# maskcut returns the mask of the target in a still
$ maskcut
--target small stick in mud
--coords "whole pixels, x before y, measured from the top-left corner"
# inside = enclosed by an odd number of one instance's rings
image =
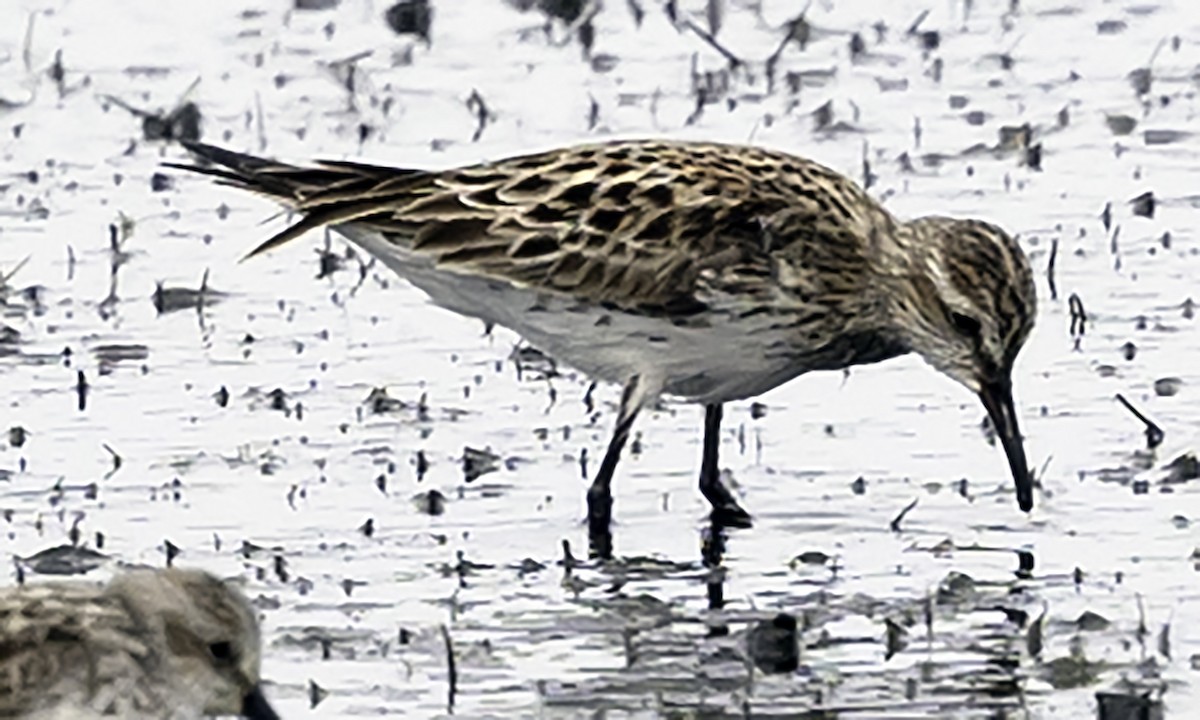
[[[934,595],[932,591],[928,591],[923,600],[923,617],[927,632],[926,639],[928,645],[932,645],[934,634]]]
[[[595,98],[589,94],[589,98],[590,104],[588,116],[588,130],[591,131],[595,129],[598,124],[600,115],[600,108],[599,104]]]
[[[89,386],[83,370],[77,371],[77,381],[75,388],[78,399],[78,408],[80,412],[86,410],[87,398]]]
[[[1143,597],[1141,593],[1136,593],[1135,596],[1137,604],[1138,614],[1138,623],[1135,634],[1140,645],[1144,646],[1144,641],[1149,632],[1147,627],[1145,607]]]
[[[1055,277],[1055,270],[1058,247],[1058,239],[1054,238],[1051,242],[1051,247],[1047,265],[1047,274],[1048,284],[1051,296],[1051,300],[1057,301],[1057,291]]]
[[[862,152],[862,184],[864,189],[870,189],[873,185],[876,178],[871,169],[869,157],[869,144],[864,140]]]
[[[627,0],[627,7],[634,21],[635,26],[640,29],[645,16],[645,9],[639,4],[638,0]]]
[[[27,256],[20,261],[8,272],[0,272],[0,301],[9,292],[13,289],[10,283],[12,279],[28,262],[31,256]],[[69,256],[73,258],[73,252],[68,245]]]
[[[181,548],[175,545],[168,539],[164,539],[163,545],[165,554],[166,564],[167,568],[172,567],[175,559],[181,552]]]
[[[729,64],[730,69],[735,69],[745,65],[743,60],[719,43],[713,35],[698,26],[689,20],[685,20],[682,24],[683,27],[691,31],[703,40],[725,58]]]
[[[723,24],[724,10],[723,0],[708,0],[706,4],[706,19],[709,28],[709,32],[714,36],[718,35]]]
[[[890,523],[890,527],[893,532],[897,533],[901,532],[901,523],[908,513],[915,508],[918,503],[919,498],[915,498],[905,507],[899,513]]]
[[[1070,315],[1070,333],[1074,341],[1074,349],[1078,351],[1080,348],[1081,339],[1085,333],[1087,316],[1081,300],[1077,294],[1072,293],[1068,300]]]
[[[918,31],[920,26],[929,15],[931,11],[928,9],[923,9],[909,26],[905,33],[908,35],[915,35]]]
[[[442,623],[440,630],[445,646],[447,658],[448,688],[447,708],[449,713],[453,715],[457,688],[458,678],[454,650],[451,637],[448,629],[446,625]]]
[[[197,77],[187,88],[170,111],[157,113],[138,108],[112,95],[101,95],[101,100],[117,105],[142,121],[143,138],[148,141],[199,140],[202,116],[197,104],[189,99],[201,79]]]
[[[1153,449],[1159,446],[1163,441],[1165,437],[1165,432],[1158,425],[1148,418],[1131,404],[1122,394],[1118,393],[1115,398],[1132,414],[1146,426],[1146,431],[1147,445],[1148,449]]]
[[[785,23],[786,33],[777,47],[767,59],[765,63],[765,73],[767,80],[768,94],[772,94],[774,89],[774,81],[776,74],[776,68],[784,50],[790,42],[795,41],[803,51],[809,38],[811,29],[804,17],[804,10],[800,15]]]
[[[328,696],[329,691],[321,687],[314,681],[310,679],[308,682],[308,690],[309,706],[310,710],[315,708]]]
[[[104,479],[110,479],[117,471],[121,469],[123,463],[123,459],[108,443],[101,443],[102,447],[112,456],[112,469],[104,475]]]
[[[1166,660],[1170,661],[1171,657],[1170,636],[1171,622],[1169,621],[1162,625],[1160,632],[1158,636],[1157,647],[1158,651]]]
[[[472,142],[478,142],[492,116],[484,100],[477,90],[473,89],[466,102],[467,108],[476,115],[477,123],[477,127],[472,137]]]
[[[562,543],[563,558],[560,563],[568,573],[579,564],[572,552],[569,541],[563,538]]]
[[[198,313],[202,313],[204,307],[217,301],[224,294],[212,289],[208,284],[209,271],[206,267],[202,277],[200,288],[195,290],[184,287],[168,287],[162,282],[157,283],[155,291],[151,297],[152,303],[159,315],[166,314],[183,309],[195,309]]]
[[[890,618],[884,618],[885,628],[885,651],[884,658],[885,662],[904,649],[907,644],[906,636],[907,632],[906,628]]]
[[[1046,616],[1048,613],[1048,606],[1044,605],[1042,613],[1030,624],[1026,638],[1026,647],[1029,655],[1034,658],[1038,658],[1041,654],[1044,648],[1044,642],[1043,627]]]

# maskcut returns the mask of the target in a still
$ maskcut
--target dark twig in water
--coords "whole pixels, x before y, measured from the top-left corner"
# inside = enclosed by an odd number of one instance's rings
[[[890,660],[897,653],[904,649],[907,643],[906,638],[907,632],[906,628],[890,618],[884,618],[885,626],[885,648],[884,661]]]
[[[364,50],[347,57],[328,62],[325,67],[332,75],[334,79],[346,92],[347,105],[346,109],[350,114],[358,113],[359,109],[357,99],[358,89],[360,85],[358,62],[369,57],[374,54],[374,50]]]
[[[1051,243],[1051,247],[1047,267],[1047,276],[1049,288],[1051,296],[1051,300],[1057,300],[1057,291],[1055,279],[1055,268],[1058,249],[1058,239],[1054,238]]]
[[[78,400],[78,409],[83,412],[86,408],[87,396],[90,389],[83,370],[77,371],[77,382],[75,388]]]
[[[255,114],[254,121],[257,141],[258,143],[259,152],[265,151],[267,144],[267,138],[265,128],[265,114],[262,107],[261,97],[260,93],[256,91],[254,96],[255,102]]]
[[[1080,348],[1080,341],[1085,333],[1087,316],[1081,300],[1077,294],[1072,293],[1068,300],[1070,315],[1070,333],[1074,341],[1076,351]]]
[[[331,246],[332,242],[331,233],[327,227],[324,234],[324,244],[322,248],[315,251],[318,256],[318,270],[317,279],[323,279],[332,275],[340,269],[342,265],[342,258],[332,251]]]
[[[365,262],[360,255],[356,254],[354,256],[359,265],[359,276],[357,281],[347,294],[351,297],[354,297],[364,284],[369,274],[369,272],[374,266],[377,260],[373,255]]]
[[[103,95],[102,99],[126,110],[142,121],[143,138],[147,140],[199,140],[200,134],[201,113],[197,105],[188,99],[200,81],[199,76],[190,84],[170,111],[165,113],[155,113],[137,108],[112,95]]]
[[[1163,441],[1165,437],[1165,433],[1158,425],[1148,418],[1131,404],[1122,394],[1118,393],[1115,398],[1132,414],[1146,426],[1145,434],[1147,439],[1147,445],[1148,449],[1153,449],[1159,446]]]
[[[917,33],[919,29],[919,27],[929,15],[931,10],[925,9],[919,13],[919,14],[910,25],[906,31],[906,34],[913,35]]]
[[[477,120],[477,127],[472,137],[472,142],[477,142],[481,137],[489,121],[493,117],[488,109],[484,100],[477,90],[473,89],[466,102],[468,109],[472,111],[475,115]]]
[[[2,301],[7,294],[13,290],[10,282],[15,275],[27,264],[31,256],[27,256],[21,260],[8,272],[0,272],[0,301]],[[73,252],[68,245],[68,250],[73,256]]]
[[[123,464],[123,459],[108,443],[102,443],[102,447],[112,456],[112,469],[104,475],[104,479],[106,480],[112,477],[116,472],[120,470]]]
[[[595,408],[595,404],[593,395],[598,383],[594,380],[588,386],[582,399],[586,410],[589,415],[593,413]]]
[[[1042,481],[1045,477],[1049,466],[1053,459],[1053,455],[1049,455],[1041,467],[1034,475],[1035,485],[1041,486]]]
[[[579,564],[572,552],[569,541],[564,539],[561,544],[563,555],[561,564],[568,573]]]
[[[890,523],[890,527],[893,532],[897,533],[901,532],[901,523],[910,511],[912,511],[918,504],[918,498],[914,498],[906,507],[902,509],[899,513]]]
[[[862,183],[864,189],[870,189],[873,185],[876,177],[872,172],[869,157],[869,144],[865,139],[863,143],[862,160],[862,174],[863,172]]]
[[[1044,648],[1044,640],[1043,627],[1046,616],[1048,613],[1048,606],[1044,605],[1042,613],[1030,624],[1026,638],[1026,649],[1031,657],[1036,658],[1040,656]]]
[[[708,0],[706,4],[706,20],[708,25],[709,31],[714,37],[719,34],[723,22],[724,14],[724,4],[723,0]]]
[[[175,559],[181,552],[181,548],[175,545],[168,539],[165,539],[163,544],[167,568],[168,567],[172,567]]]
[[[683,20],[682,26],[691,31],[703,40],[724,57],[728,61],[731,70],[745,65],[743,60],[719,43],[715,37],[689,20]]]
[[[685,120],[685,125],[690,126],[695,124],[699,120],[703,113],[704,107],[706,105],[708,96],[706,89],[702,86],[696,87],[696,103],[692,113]]]
[[[808,40],[810,32],[810,27],[804,17],[808,6],[796,17],[784,24],[787,32],[781,40],[779,44],[765,62],[765,73],[767,80],[768,94],[773,93],[777,64],[788,44],[794,40],[798,43],[803,51]]]
[[[590,104],[588,116],[588,130],[590,131],[595,129],[599,121],[600,107],[595,98],[589,94],[589,98]]]
[[[157,284],[155,292],[151,298],[154,306],[159,314],[166,314],[177,310],[193,308],[201,313],[205,305],[214,302],[220,294],[212,290],[208,285],[209,270],[206,268],[202,276],[202,281],[199,290],[181,287],[166,287],[161,281]]]
[[[1141,592],[1135,594],[1138,610],[1138,625],[1136,629],[1136,636],[1140,644],[1144,646],[1144,641],[1149,632],[1146,623],[1146,615],[1144,601]]]
[[[448,687],[447,707],[450,714],[453,714],[457,689],[458,676],[453,645],[449,631],[445,624],[441,624],[440,630],[445,646],[447,659]]]

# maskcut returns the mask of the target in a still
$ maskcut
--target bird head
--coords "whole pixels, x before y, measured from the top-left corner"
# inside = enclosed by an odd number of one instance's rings
[[[1037,299],[1028,260],[1014,239],[996,226],[980,221],[927,216],[901,225],[899,231],[913,258],[917,258],[894,305],[907,335],[906,343],[932,366],[979,395],[1005,451],[1014,479],[1020,509],[1028,512],[1033,506],[1033,480],[1028,468],[1013,398],[1012,373],[1015,360],[1033,325]]]

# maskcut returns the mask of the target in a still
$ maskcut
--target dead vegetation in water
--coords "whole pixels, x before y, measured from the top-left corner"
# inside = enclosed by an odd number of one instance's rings
[[[186,89],[172,107],[167,110],[148,110],[137,107],[117,97],[110,95],[101,96],[102,101],[123,109],[141,121],[142,139],[149,142],[186,140],[197,141],[201,136],[202,113],[197,103],[189,99],[200,82],[200,78],[196,78]]]
[[[722,661],[737,657],[736,682],[716,681],[718,691],[729,689],[730,709],[743,708],[756,715],[823,708],[829,711],[948,713],[964,709],[955,698],[934,699],[945,691],[970,686],[975,693],[996,694],[995,707],[1006,708],[1019,697],[1013,685],[1030,680],[1052,688],[1100,687],[1114,674],[1130,669],[1085,645],[1093,639],[1145,644],[1156,663],[1164,663],[1171,655],[1170,621],[1151,629],[1149,620],[1140,620],[1133,631],[1130,617],[1093,613],[1064,618],[1052,607],[1019,608],[1007,602],[1039,589],[950,571],[924,598],[847,598],[832,593],[771,599],[774,604],[749,613],[735,604],[742,601],[736,579],[727,585],[735,608],[715,623],[712,616],[698,617],[696,608],[639,587],[638,581],[665,580],[704,585],[711,602],[727,590],[724,564],[631,558],[604,572],[564,557],[563,590],[601,617],[602,628],[626,650],[631,672],[611,678],[599,673],[587,679],[590,693],[598,687],[633,706],[647,697],[647,688],[671,687],[687,706],[706,707],[708,686],[676,684],[675,667],[729,670]],[[685,16],[673,2],[662,9],[674,13],[680,43],[696,50],[685,91],[695,101],[690,115],[670,119],[673,127],[687,120],[701,128],[746,105],[760,102],[775,123],[781,120],[764,98],[791,96],[790,115],[804,138],[846,138],[847,134],[872,131],[871,107],[849,99],[827,100],[820,93],[834,90],[851,69],[840,63],[823,67],[806,54],[818,43],[836,42],[844,46],[848,62],[855,67],[889,66],[890,58],[909,51],[925,57],[925,78],[879,72],[879,90],[901,97],[919,82],[941,80],[940,54],[956,32],[953,28],[926,29],[920,17],[908,30],[897,28],[903,44],[885,42],[884,32],[865,26],[850,33],[824,32],[800,16],[776,31],[773,43],[757,48],[741,47],[729,37],[727,9],[711,2],[701,14]],[[1054,139],[1086,115],[1073,108],[1035,117],[995,117],[974,103],[978,98],[963,95],[950,97],[966,126],[979,129],[980,144],[943,153],[918,149],[937,146],[929,123],[913,122],[913,149],[903,154],[902,172],[952,173],[1001,161],[1011,169],[1015,189],[1024,170],[1035,171],[1054,160]],[[757,626],[786,631],[776,620],[791,617],[796,641],[804,646],[795,672],[805,673],[825,659],[831,668],[844,660],[837,651],[870,649],[883,665],[845,679],[831,673],[787,677],[811,693],[801,701],[771,695],[770,681],[755,680],[754,673],[791,664],[786,652],[756,652],[743,645],[721,645],[719,628],[745,641]],[[1053,279],[1056,260],[1070,318],[1069,333],[1082,354],[1100,347],[1110,321],[1104,297],[1073,288],[1072,252],[1083,243],[1068,238],[1053,246],[1046,274]],[[1117,141],[1136,132],[1144,145],[1183,143],[1189,136],[1156,125],[1156,94],[1170,82],[1151,64],[1128,75],[1135,106],[1117,108],[1103,119]],[[597,37],[590,3],[529,3],[530,10],[543,13],[552,29],[540,31],[579,45],[595,73],[611,71],[615,61],[605,58],[604,36]],[[477,446],[464,446],[461,454],[430,455],[414,448],[400,448],[396,458],[410,457],[418,482],[433,468],[468,482],[481,467],[492,473],[504,472],[503,455],[487,448],[482,437]],[[385,395],[366,400],[363,412],[425,427],[466,413],[405,391],[399,400]],[[218,406],[238,411],[238,404],[299,419],[305,415],[297,387],[268,387],[248,394],[222,386],[212,398]],[[81,410],[105,368],[142,360],[150,349],[137,343],[116,341],[88,348],[98,366],[79,370],[75,390]],[[493,141],[500,123],[518,114],[485,88],[468,95],[466,87],[453,89],[477,124],[463,140]],[[315,645],[314,656],[360,658],[412,646],[404,640],[370,633],[343,637],[334,632]],[[474,499],[432,489],[411,495],[403,473],[388,472],[376,486],[383,495],[412,499],[404,510],[439,518],[453,503]],[[1126,208],[1136,221],[1161,221],[1179,201],[1160,187],[1124,201],[1127,196],[1115,197],[1117,216]],[[799,552],[796,574],[802,582],[831,583],[842,570],[836,549]],[[174,110],[153,112],[130,109],[143,122],[142,138],[168,140],[189,132],[194,123]],[[551,358],[514,350],[512,361],[520,380],[544,382],[561,374]],[[876,706],[838,702],[838,698],[881,679],[896,686],[905,700]],[[1097,691],[1102,706],[1115,713],[1130,702],[1140,712],[1151,713],[1161,696],[1130,687],[1122,692]],[[1179,377],[1165,374],[1147,386],[1146,397],[1134,399],[1157,419],[1163,407],[1146,403],[1188,392]],[[454,643],[432,644],[440,668],[446,659],[466,657],[461,683],[469,683],[472,644],[456,632]],[[1131,253],[1129,222],[1123,238],[1110,206],[1106,213],[1106,237],[1088,239],[1109,248],[1113,257]],[[364,522],[362,517],[337,530],[375,541],[388,537],[389,523],[382,512]],[[869,178],[882,178],[884,192],[895,182],[890,168],[863,142],[863,184],[876,188]],[[1168,473],[1162,484],[1189,482],[1197,477],[1195,456],[1182,453],[1160,467]],[[172,309],[199,309],[205,305],[206,278],[199,287],[159,287],[165,291],[183,291],[170,297]],[[604,131],[618,104],[598,92],[584,121],[588,129]],[[123,231],[110,248],[113,280],[105,306],[115,307],[117,272],[133,254]],[[587,694],[549,682],[538,686],[552,704],[590,706]],[[326,279],[348,265],[351,255],[333,251],[328,242],[318,254],[317,275]],[[628,12],[638,25],[661,4],[629,1],[624,11],[619,3],[609,3],[604,12]],[[359,102],[372,92],[362,70],[346,69],[345,85]],[[953,655],[951,643],[981,638],[985,648],[966,646],[976,665],[941,659]],[[916,515],[899,513],[892,525],[897,536],[904,537],[928,506],[922,503]],[[1157,350],[1140,337],[1121,352],[1129,363]],[[986,59],[1006,73],[1018,61],[1010,47]],[[164,479],[155,496],[178,503],[185,488]],[[245,462],[270,475],[282,460],[264,455],[245,458]],[[939,557],[964,556],[969,550],[948,541],[928,549]],[[508,582],[522,577],[514,567],[472,569],[476,578],[508,572]],[[1034,567],[1022,557],[1015,577],[1022,582],[1037,581]],[[307,500],[305,486],[293,486],[287,497],[293,509]],[[978,497],[982,482],[962,480],[959,495]],[[150,192],[171,193],[170,179],[150,177]],[[312,681],[308,687],[315,706],[331,692]],[[855,495],[867,494],[866,478],[850,483],[853,473],[844,479]],[[374,137],[377,127],[360,123],[359,147]],[[1163,430],[1129,407],[1144,422],[1147,441],[1153,450],[1153,429]],[[1074,585],[1086,592],[1090,576],[1077,573]],[[550,638],[552,630],[534,628],[529,639]],[[9,288],[14,307],[25,304],[19,289]],[[697,640],[701,625],[714,624],[712,636]],[[31,295],[42,307],[54,307],[55,297],[42,300],[36,291]],[[720,533],[706,540],[706,546],[722,545],[727,539]],[[61,485],[52,492],[70,499],[73,486]],[[1157,481],[1134,479],[1135,487],[1157,488]],[[1158,322],[1150,309],[1140,309],[1152,327]],[[596,411],[590,392],[585,401],[588,416]],[[574,480],[574,467],[563,471],[564,481]],[[171,558],[180,550],[167,542],[164,546]],[[348,581],[345,593],[348,599],[358,586]],[[561,632],[557,616],[545,626]],[[558,437],[559,428],[547,428],[546,437]],[[280,563],[277,580],[289,582]],[[1169,230],[1160,246],[1170,250]],[[356,57],[342,68],[354,68],[361,59]],[[360,281],[370,266],[360,262]],[[918,655],[932,647],[932,660]],[[433,625],[423,630],[438,639]],[[530,561],[544,567],[549,558]],[[899,669],[908,660],[921,664]],[[1089,314],[1084,311],[1082,297],[1087,297]],[[470,574],[454,572],[460,582]],[[650,106],[652,98],[634,98]],[[1064,480],[1050,477],[1051,486]],[[1147,674],[1157,666],[1147,662]]]

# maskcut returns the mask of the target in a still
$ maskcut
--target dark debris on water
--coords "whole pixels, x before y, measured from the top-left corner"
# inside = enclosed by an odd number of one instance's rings
[[[430,43],[430,32],[433,16],[433,11],[428,0],[400,0],[385,11],[384,18],[388,26],[396,33],[402,35],[415,35],[427,43]]]

